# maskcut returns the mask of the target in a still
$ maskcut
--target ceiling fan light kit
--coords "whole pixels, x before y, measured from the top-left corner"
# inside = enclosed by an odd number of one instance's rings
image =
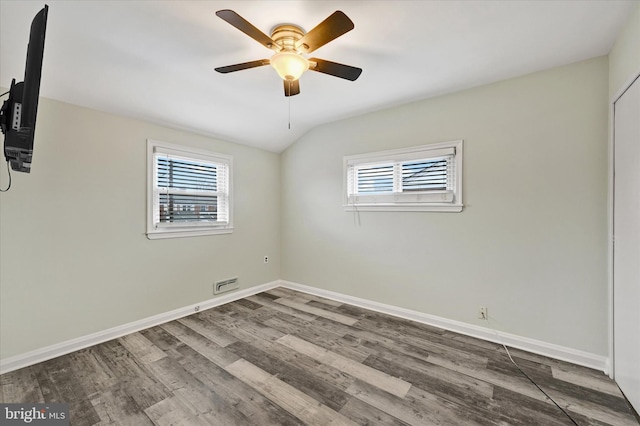
[[[309,69],[309,62],[305,57],[298,53],[289,51],[275,53],[271,58],[269,62],[283,80],[298,80],[303,73]]]
[[[288,24],[282,24],[275,27],[272,32],[270,37],[265,34],[232,10],[219,10],[216,15],[260,43],[264,46],[277,52],[269,59],[264,59],[215,68],[219,73],[228,73],[270,64],[284,81],[285,96],[292,96],[300,93],[299,78],[305,71],[310,70],[353,81],[357,80],[363,69],[317,58],[308,58],[304,55],[310,53],[354,28],[353,22],[341,11],[335,12],[306,34],[299,26]]]

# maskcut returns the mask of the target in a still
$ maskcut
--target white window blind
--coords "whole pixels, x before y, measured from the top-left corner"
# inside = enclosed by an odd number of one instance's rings
[[[448,157],[436,159],[427,159],[403,163],[400,165],[402,174],[400,180],[402,192],[421,191],[441,191],[452,190],[453,184],[453,170],[454,166],[453,159],[453,155]]]
[[[367,164],[355,167],[354,171],[355,175],[356,181],[353,193],[362,194],[393,192],[394,186],[394,164]]]
[[[435,145],[427,145],[403,149],[345,157],[345,183],[346,191],[345,208],[350,209],[361,208],[375,210],[432,210],[461,211],[461,188],[462,140]]]
[[[203,233],[220,233],[219,230],[230,228],[230,191],[231,161],[230,157],[219,154],[190,151],[186,148],[174,148],[153,143],[151,149],[151,222],[148,227],[148,234],[168,233],[168,236],[200,235],[203,231],[219,231]]]

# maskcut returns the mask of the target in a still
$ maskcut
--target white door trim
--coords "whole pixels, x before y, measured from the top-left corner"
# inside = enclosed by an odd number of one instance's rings
[[[607,203],[608,207],[607,218],[608,218],[607,259],[608,303],[609,310],[608,315],[608,341],[609,351],[608,358],[609,362],[608,371],[610,378],[615,379],[614,374],[615,369],[614,350],[614,300],[613,259],[614,207],[614,137],[615,139],[614,112],[615,104],[622,96],[640,76],[640,69],[624,83],[611,99],[609,105],[609,121],[608,160],[608,190]]]

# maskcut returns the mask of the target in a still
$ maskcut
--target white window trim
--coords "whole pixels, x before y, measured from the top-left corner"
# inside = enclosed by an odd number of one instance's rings
[[[222,154],[209,151],[147,139],[147,239],[159,239],[210,235],[233,233],[233,156]],[[225,225],[197,226],[186,224],[182,226],[158,227],[154,225],[154,185],[155,181],[154,170],[154,154],[157,150],[177,156],[214,162],[226,162],[228,166],[228,221]]]
[[[463,140],[451,141],[377,152],[347,156],[343,160],[343,206],[345,211],[389,211],[438,212],[461,212],[463,208],[462,198]],[[358,164],[379,162],[384,163],[406,160],[422,157],[438,157],[452,148],[456,151],[454,157],[455,167],[455,190],[452,198],[446,191],[432,192],[425,195],[426,201],[416,201],[415,197],[404,194],[381,194],[377,196],[366,196],[370,200],[363,202],[351,202],[349,196],[349,167]],[[451,199],[451,201],[440,202],[438,198],[445,200]]]

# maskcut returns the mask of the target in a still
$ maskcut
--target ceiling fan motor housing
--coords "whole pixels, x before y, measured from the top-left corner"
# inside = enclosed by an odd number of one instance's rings
[[[306,34],[303,29],[295,25],[289,24],[282,24],[277,26],[272,30],[271,37],[280,48],[281,51],[297,51],[295,44],[299,40]],[[302,48],[305,48],[303,44]]]

